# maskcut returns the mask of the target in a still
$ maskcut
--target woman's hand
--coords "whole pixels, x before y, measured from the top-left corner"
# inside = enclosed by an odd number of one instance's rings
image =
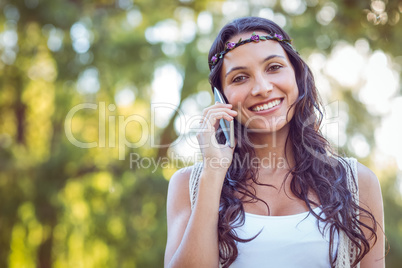
[[[234,149],[229,146],[229,141],[224,144],[218,144],[215,135],[219,125],[220,119],[224,119],[231,122],[237,114],[237,111],[231,110],[232,106],[231,104],[224,104],[217,102],[213,105],[208,107],[203,110],[203,118],[200,122],[200,130],[196,135],[202,152],[204,163],[204,168],[214,170],[218,169],[223,170],[227,170],[232,162]]]

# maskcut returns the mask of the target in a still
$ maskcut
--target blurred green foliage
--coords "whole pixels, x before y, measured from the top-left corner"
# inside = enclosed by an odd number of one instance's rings
[[[150,123],[150,117],[154,71],[165,64],[171,64],[180,70],[183,80],[180,95],[181,102],[202,91],[210,91],[207,83],[208,71],[206,55],[216,33],[225,22],[237,16],[258,15],[262,9],[286,20],[285,28],[296,41],[297,48],[305,58],[315,51],[328,55],[337,41],[341,39],[352,44],[360,38],[366,39],[372,50],[381,49],[400,62],[402,1],[335,1],[309,0],[301,1],[302,7],[291,12],[279,0],[242,2],[153,0],[23,0],[2,0],[0,4],[0,204],[0,267],[162,267],[166,235],[166,221],[165,204],[168,180],[177,167],[138,168],[130,165],[129,153],[154,159],[167,156],[168,148],[155,148],[146,145],[136,148],[117,146],[111,137],[122,129],[110,129],[110,124],[133,115],[139,115]],[[386,232],[391,249],[386,259],[387,267],[397,267],[402,261],[402,202],[397,179],[398,169],[393,163],[385,170],[376,167],[372,153],[361,161],[376,172],[382,183],[385,208]],[[344,89],[336,96],[350,105],[347,135],[363,131],[371,147],[375,147],[373,134],[380,117],[372,118],[350,89]],[[178,114],[174,113],[164,127],[155,127],[157,144],[171,144],[179,136],[174,127]],[[181,29],[189,26],[190,35],[174,39],[174,33],[156,32],[153,41],[146,37],[151,28],[162,23],[172,24]],[[117,92],[128,85],[134,91],[136,101],[126,106],[114,106]],[[65,125],[66,117],[73,108],[82,103],[97,104],[96,109],[83,110],[75,115],[72,125]],[[136,125],[126,125],[123,130],[128,140],[137,141],[145,130]],[[76,140],[98,143],[94,148],[81,148],[74,146],[67,136],[66,127],[71,127]],[[327,5],[337,13],[328,23],[321,21],[318,15]],[[212,17],[212,30],[204,32],[197,30],[204,22],[200,19],[200,13]],[[102,126],[102,120],[108,120],[108,132]],[[169,43],[158,39],[163,38],[172,38]],[[235,11],[238,5],[248,8]],[[335,82],[332,89],[341,89]],[[341,148],[347,153],[353,155],[347,148]],[[101,111],[103,102],[108,108]]]

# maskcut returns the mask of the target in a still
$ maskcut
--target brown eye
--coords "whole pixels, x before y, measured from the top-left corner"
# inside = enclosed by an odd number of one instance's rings
[[[280,69],[281,68],[283,67],[280,65],[273,65],[269,67],[268,70],[269,71],[276,71]]]
[[[234,83],[239,82],[240,82],[246,79],[246,77],[244,76],[238,76],[234,78],[233,81]]]

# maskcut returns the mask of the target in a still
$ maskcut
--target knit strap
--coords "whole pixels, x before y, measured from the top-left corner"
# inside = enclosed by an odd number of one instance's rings
[[[351,268],[351,265],[356,258],[357,254],[357,250],[355,246],[348,237],[344,231],[340,231],[339,236],[339,241],[337,257],[336,264],[335,268]],[[359,194],[358,183],[357,164],[357,160],[354,158],[344,158],[345,164],[341,159],[341,162],[344,166],[347,172],[347,184],[350,191],[353,199],[356,204],[359,205]],[[354,267],[360,268],[360,263]],[[355,215],[358,215],[358,211],[355,211]]]
[[[347,169],[348,172],[347,173],[348,189],[351,191],[352,195],[353,198],[357,205],[358,203],[359,205],[359,196],[358,181],[357,164],[357,160],[354,158],[346,158],[345,160],[347,161],[349,165],[351,170]]]
[[[189,180],[190,202],[191,200],[191,209],[193,209],[195,205],[196,199],[198,194],[198,190],[199,180],[202,170],[203,166],[203,162],[198,162],[196,163],[195,163],[191,172],[190,178]]]

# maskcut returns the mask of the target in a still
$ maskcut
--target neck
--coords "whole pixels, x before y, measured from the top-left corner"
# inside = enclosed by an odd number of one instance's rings
[[[265,133],[252,133],[249,135],[255,151],[256,156],[261,164],[261,169],[266,171],[270,170],[272,172],[283,170],[288,170],[294,166],[294,161],[293,152],[291,146],[291,140],[288,140],[286,145],[286,140],[288,136],[289,132],[289,124],[284,127],[277,132]]]

